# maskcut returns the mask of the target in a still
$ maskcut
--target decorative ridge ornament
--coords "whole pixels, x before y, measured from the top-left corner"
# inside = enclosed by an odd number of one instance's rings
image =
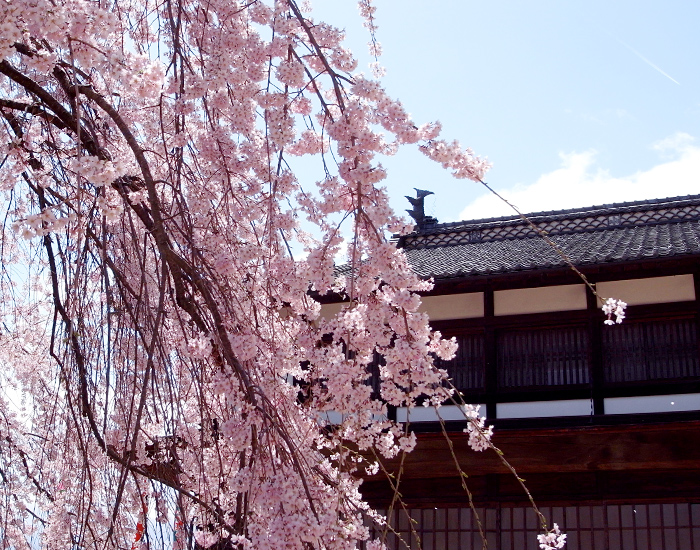
[[[431,216],[426,216],[424,208],[424,200],[426,196],[434,194],[432,191],[417,189],[419,188],[414,188],[416,192],[416,196],[415,198],[408,196],[404,197],[412,204],[413,208],[409,210],[406,210],[416,223],[416,228],[419,232],[425,229],[433,226],[437,224],[437,219]]]

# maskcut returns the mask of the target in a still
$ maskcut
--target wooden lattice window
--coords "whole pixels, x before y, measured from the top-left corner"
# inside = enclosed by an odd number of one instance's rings
[[[461,391],[466,392],[482,391],[485,386],[485,349],[483,333],[468,333],[455,336],[458,345],[458,349],[455,358],[449,361],[438,360],[436,365],[443,369],[446,369],[455,387]]]
[[[497,334],[497,353],[498,387],[504,390],[550,386],[560,386],[583,385],[590,383],[590,352],[589,337],[585,326],[574,326],[570,327],[554,327],[518,330],[504,330]]]
[[[626,321],[620,325],[605,328],[602,333],[603,351],[603,364],[606,382],[615,383],[683,379],[700,377],[700,363],[698,359],[697,327],[694,317],[685,319],[657,320],[640,322]]]

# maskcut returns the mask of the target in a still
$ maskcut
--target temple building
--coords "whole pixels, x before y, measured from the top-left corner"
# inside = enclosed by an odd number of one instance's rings
[[[551,526],[554,521],[568,534],[568,550],[700,550],[700,257],[700,195],[530,214],[527,220],[516,216],[441,224],[424,216],[420,193],[412,202],[418,229],[398,240],[417,274],[435,280],[435,287],[422,301],[433,327],[460,343],[456,359],[442,363],[466,402],[480,404],[489,424],[495,427],[494,443],[517,471]],[[399,508],[392,513],[393,527],[409,547],[429,550],[482,548],[481,537],[454,461],[464,471],[489,549],[506,550],[537,549],[538,521],[519,482],[494,452],[475,453],[466,444],[464,417],[454,404],[438,409],[454,448],[447,444],[435,408],[411,410],[411,427],[418,435],[417,448],[403,462],[399,492],[414,523]],[[383,475],[368,478],[362,486],[364,495],[377,508],[388,509],[394,491]],[[626,320],[610,327],[604,323],[600,297],[621,299],[628,304]],[[387,537],[388,548],[407,548],[395,533]],[[391,410],[397,420],[407,420],[407,410]],[[387,465],[398,475],[398,462]]]

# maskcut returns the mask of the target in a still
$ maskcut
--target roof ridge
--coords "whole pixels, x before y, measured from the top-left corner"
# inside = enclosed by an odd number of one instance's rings
[[[654,210],[673,205],[673,207],[700,204],[700,194],[656,199],[652,199],[597,205],[567,209],[523,213],[528,218],[534,222],[545,222],[551,219],[572,219],[594,215],[609,215],[620,211],[639,210],[646,206]],[[488,225],[501,226],[527,224],[517,213],[513,215],[443,223],[433,225],[419,232],[412,233],[406,236],[418,236],[434,234],[456,229],[469,230]]]
[[[554,235],[601,231],[617,228],[667,224],[700,220],[700,195],[640,201],[567,210],[537,213],[527,215],[530,221],[547,234]],[[527,239],[537,236],[537,231],[532,228],[528,222],[518,217],[510,217],[452,223],[430,228],[401,237],[399,246],[406,249],[445,247],[510,239]]]

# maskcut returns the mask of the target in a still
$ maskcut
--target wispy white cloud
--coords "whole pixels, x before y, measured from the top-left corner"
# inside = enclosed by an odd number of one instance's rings
[[[696,194],[700,193],[700,146],[695,145],[693,136],[683,133],[677,133],[652,145],[651,149],[660,156],[659,163],[647,170],[639,171],[633,174],[619,177],[611,175],[609,171],[597,164],[595,151],[560,153],[561,165],[558,169],[540,176],[535,182],[518,184],[509,189],[495,189],[523,212],[546,211],[620,202]],[[509,215],[513,213],[507,205],[491,194],[484,194],[466,207],[460,214],[461,219],[475,219],[487,217]]]
[[[678,132],[654,143],[651,147],[666,157],[670,155],[675,156],[680,152],[684,152],[692,148],[695,141],[695,138],[684,132]]]

